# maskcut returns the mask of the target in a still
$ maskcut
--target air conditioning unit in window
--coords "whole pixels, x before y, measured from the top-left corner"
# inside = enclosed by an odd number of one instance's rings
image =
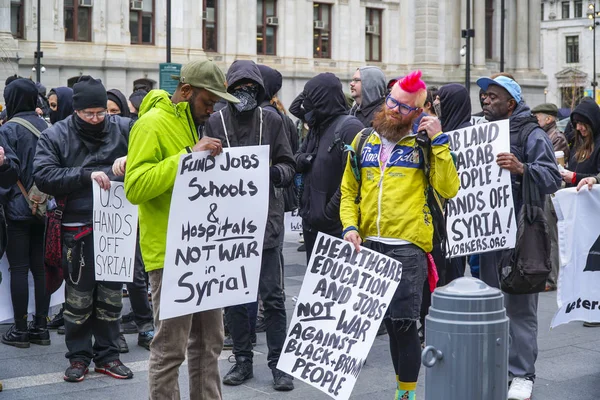
[[[143,10],[143,0],[133,1],[134,0],[130,1],[130,9],[134,11],[139,11]]]
[[[208,14],[206,10],[202,12],[202,20],[207,20]]]
[[[378,34],[378,27],[374,25],[366,25],[366,33],[369,34]]]
[[[82,7],[92,7],[93,5],[93,0],[79,0],[78,3],[79,6]]]
[[[314,29],[323,30],[324,28],[324,22],[322,21],[314,21]]]
[[[266,20],[266,24],[272,26],[277,26],[278,24],[278,17],[267,17]]]

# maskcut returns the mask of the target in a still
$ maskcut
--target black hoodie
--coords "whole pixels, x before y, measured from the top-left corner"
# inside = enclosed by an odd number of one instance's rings
[[[590,124],[594,140],[594,149],[591,155],[584,160],[578,160],[576,154],[580,142],[576,138],[568,165],[568,169],[576,174],[576,183],[578,183],[584,178],[598,175],[600,171],[600,109],[596,103],[592,100],[583,100],[573,111],[570,117],[571,123],[576,130],[576,120],[585,120]]]
[[[5,149],[5,162],[0,168],[0,201],[5,207],[5,212],[8,220],[31,221],[36,220],[16,183],[19,179],[28,191],[33,185],[33,161],[38,140],[37,136],[26,128],[10,120],[16,118],[21,118],[30,123],[41,132],[48,127],[47,123],[41,118],[36,113],[38,91],[34,83],[30,80],[21,78],[13,81],[5,88],[4,94],[7,104],[7,112],[9,120],[0,129],[0,145]]]
[[[464,128],[471,126],[471,102],[468,92],[464,86],[460,84],[453,83],[442,86],[437,93],[440,98],[441,115],[439,119],[442,125],[442,132],[448,132]]]
[[[339,137],[344,144],[351,144],[354,138],[365,126],[355,117],[346,115],[347,111],[345,98],[340,80],[333,73],[323,73],[314,77],[306,83],[303,94],[303,107],[305,112],[304,116],[312,121],[310,130],[299,151],[296,155],[297,171],[303,174],[304,185],[300,203],[300,214],[303,219],[303,229],[320,231],[333,235],[341,236],[342,227],[339,215],[339,207],[340,203],[339,188],[343,173],[345,162],[345,154],[340,150],[340,146],[331,146],[335,139],[335,132],[339,127]]]
[[[50,120],[52,124],[56,123],[63,120],[74,113],[73,104],[73,90],[68,87],[58,87],[50,90],[48,97],[54,93],[57,97],[57,111],[50,111]]]
[[[115,102],[121,111],[119,115],[123,117],[130,117],[131,115],[128,104],[127,99],[122,92],[117,89],[112,89],[107,91],[108,100]]]
[[[278,247],[280,243],[280,236],[284,228],[284,202],[281,187],[289,185],[293,178],[295,168],[295,164],[290,145],[286,137],[282,120],[279,115],[258,107],[249,111],[239,112],[232,104],[228,104],[225,108],[213,113],[205,125],[204,135],[220,139],[224,147],[235,147],[261,145],[270,145],[270,166],[271,185],[268,217],[263,248],[268,249]],[[228,92],[232,92],[236,85],[243,82],[253,82],[259,84],[259,91],[257,97],[258,104],[260,104],[265,95],[265,89],[260,71],[254,62],[245,60],[237,60],[230,67],[227,74]],[[263,123],[262,138],[259,138],[261,115]]]

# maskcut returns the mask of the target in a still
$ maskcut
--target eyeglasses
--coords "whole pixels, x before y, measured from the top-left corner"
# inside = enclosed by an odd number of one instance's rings
[[[106,111],[96,112],[81,111],[81,115],[85,118],[88,119],[92,119],[93,117],[97,117],[95,118],[100,119],[105,118],[105,117],[107,113]]]
[[[386,104],[389,109],[394,110],[397,106],[401,115],[407,115],[414,111],[418,110],[418,107],[412,107],[406,104],[400,102],[395,99],[389,95],[386,98]]]
[[[361,79],[359,78],[352,78],[351,82],[356,83],[361,82]]]

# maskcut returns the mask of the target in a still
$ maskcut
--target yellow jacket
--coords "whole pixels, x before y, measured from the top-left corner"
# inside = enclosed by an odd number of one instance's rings
[[[396,145],[389,157],[387,166],[382,174],[379,162],[379,154],[381,147],[381,140],[378,132],[373,132],[365,143],[361,155],[361,183],[360,192],[361,200],[359,204],[355,202],[359,186],[353,173],[351,163],[347,162],[341,185],[341,198],[340,215],[344,230],[344,235],[351,230],[357,230],[363,239],[370,237],[405,240],[418,246],[426,252],[432,251],[433,227],[430,209],[427,203],[426,193],[428,184],[424,169],[425,164],[414,135],[405,136]],[[459,189],[459,178],[449,148],[449,141],[447,135],[440,132],[433,137],[431,149],[429,153],[430,175],[430,183],[440,196],[447,199],[455,197]],[[361,134],[354,139],[352,145],[355,150]]]

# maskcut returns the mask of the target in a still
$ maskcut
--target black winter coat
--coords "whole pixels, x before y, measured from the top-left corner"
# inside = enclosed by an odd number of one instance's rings
[[[572,126],[574,127],[573,132],[575,132],[576,126],[577,115],[581,116],[591,123],[591,127],[594,138],[594,147],[593,151],[589,157],[583,160],[578,160],[576,154],[579,144],[575,138],[575,142],[568,165],[568,169],[576,174],[576,180],[575,184],[577,184],[583,179],[587,177],[596,177],[600,171],[600,109],[596,103],[590,100],[583,100],[572,112],[570,118]],[[568,184],[567,186],[576,186]]]
[[[300,215],[303,220],[303,229],[319,231],[333,235],[341,235],[342,227],[339,215],[340,197],[339,188],[345,167],[345,154],[341,148],[343,144],[351,144],[355,137],[365,126],[355,117],[347,115],[346,105],[341,83],[337,77],[330,73],[324,73],[316,76],[306,84],[304,92],[305,113],[317,111],[316,124],[312,126],[307,136],[296,155],[297,171],[303,174],[303,188],[300,200]],[[335,139],[335,132],[338,127],[341,143],[330,148]],[[313,161],[308,161],[309,156]]]
[[[284,204],[283,193],[280,188],[289,185],[293,178],[295,169],[294,159],[281,117],[274,112],[259,108],[250,111],[239,113],[233,105],[229,104],[218,112],[213,113],[206,123],[204,132],[206,136],[220,139],[224,147],[230,147],[252,146],[261,144],[270,146],[270,155],[271,169],[275,168],[277,172],[271,174],[271,188],[270,192],[268,217],[263,248],[268,249],[278,247],[280,243],[280,237],[283,233],[284,225]],[[264,97],[264,86],[260,72],[254,62],[243,60],[238,60],[231,65],[227,74],[229,89],[233,89],[238,81],[251,81],[259,84],[260,89],[258,97],[259,103]],[[260,122],[260,112],[263,120],[262,141],[259,137]],[[227,129],[226,133],[223,127],[223,120]],[[278,179],[273,179],[274,175],[278,175]]]
[[[75,120],[75,114],[54,125],[43,133],[38,143],[34,161],[34,176],[36,184],[41,191],[57,197],[66,196],[67,200],[62,223],[91,223],[93,214],[93,196],[91,174],[96,171],[104,171],[112,181],[122,181],[123,177],[116,177],[112,171],[112,165],[117,158],[125,156],[127,152],[128,136],[133,123],[132,119],[115,116],[106,116],[103,132],[92,139],[82,134]]]

